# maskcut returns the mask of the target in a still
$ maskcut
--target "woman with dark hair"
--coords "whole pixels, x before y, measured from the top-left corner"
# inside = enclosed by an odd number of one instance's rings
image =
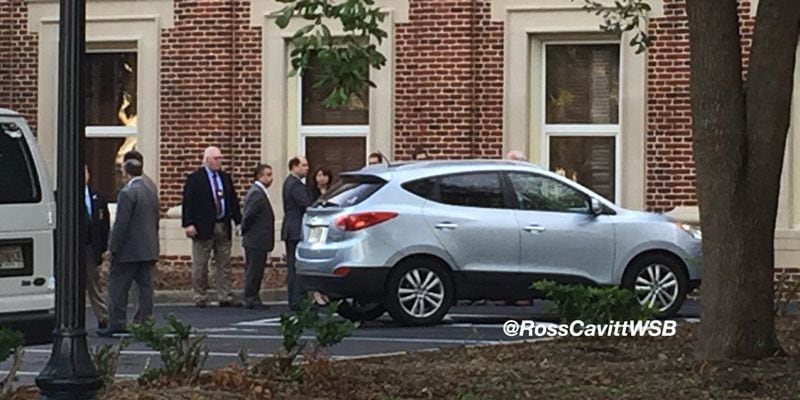
[[[312,198],[316,200],[321,196],[327,193],[332,185],[333,177],[332,171],[328,168],[321,167],[316,169],[310,180],[310,190],[312,194]]]

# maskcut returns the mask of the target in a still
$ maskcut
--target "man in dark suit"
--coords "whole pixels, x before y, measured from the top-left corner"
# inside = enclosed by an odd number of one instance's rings
[[[127,151],[123,156],[123,162],[133,159],[139,161],[144,166],[144,162],[143,155],[139,151],[135,150]],[[160,192],[154,182],[147,174],[143,173],[142,176],[142,180],[145,185],[158,196]]]
[[[230,257],[232,242],[232,221],[239,225],[242,219],[237,195],[230,176],[221,169],[222,157],[220,149],[216,147],[209,147],[204,151],[203,166],[188,176],[183,189],[182,222],[186,236],[192,239],[192,280],[194,291],[194,300],[197,307],[204,308],[208,305],[207,291],[208,271],[208,263],[213,249],[213,262],[215,270],[217,295],[220,307],[237,307],[242,304],[232,297],[230,277]]]
[[[130,160],[123,163],[123,171],[128,182],[118,195],[117,210],[109,241],[109,251],[111,255],[111,266],[109,272],[108,300],[109,308],[109,323],[106,329],[98,331],[99,335],[109,337],[116,333],[126,333],[128,292],[133,281],[137,283],[139,290],[139,302],[136,322],[142,322],[153,315],[153,284],[155,265],[159,257],[159,210],[157,196],[142,181],[142,164],[136,160]]]
[[[259,297],[259,292],[265,266],[269,253],[274,247],[274,226],[275,222],[274,215],[267,189],[272,185],[273,178],[271,165],[259,164],[254,171],[255,182],[249,190],[244,200],[243,220],[241,225],[242,243],[244,248],[246,265],[245,276],[244,307],[250,309],[259,309],[266,308]]]
[[[289,303],[290,309],[297,310],[305,294],[295,272],[295,252],[298,244],[302,237],[302,220],[307,207],[311,205],[313,201],[312,197],[307,187],[301,180],[308,174],[308,164],[306,159],[300,155],[290,159],[289,166],[290,173],[283,184],[283,205],[284,213],[281,231],[281,239],[285,242],[286,252],[287,280]]]
[[[89,183],[91,178],[89,168],[85,165],[85,188],[86,224],[84,224],[85,244],[86,289],[89,301],[98,322],[98,329],[107,329],[108,313],[104,291],[101,283],[99,267],[103,260],[103,255],[107,250],[110,225],[109,214],[107,203],[103,196],[93,190]]]

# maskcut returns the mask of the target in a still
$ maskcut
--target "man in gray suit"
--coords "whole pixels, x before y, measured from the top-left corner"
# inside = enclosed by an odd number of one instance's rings
[[[274,247],[274,228],[275,220],[273,210],[267,190],[273,182],[272,167],[266,164],[259,164],[254,171],[255,182],[249,190],[244,200],[244,207],[241,231],[243,237],[242,242],[245,252],[245,261],[246,265],[245,278],[244,307],[250,309],[262,309],[267,308],[261,301],[259,294],[260,286],[263,276],[265,266],[269,253]]]
[[[139,303],[136,322],[140,322],[153,315],[153,284],[155,264],[159,257],[159,208],[156,194],[144,184],[142,177],[142,164],[137,160],[130,160],[123,163],[123,172],[128,182],[118,195],[117,210],[109,241],[109,249],[111,260],[108,282],[108,299],[109,323],[106,329],[97,331],[98,335],[107,337],[126,332],[128,292],[133,281],[137,283],[139,290]]]

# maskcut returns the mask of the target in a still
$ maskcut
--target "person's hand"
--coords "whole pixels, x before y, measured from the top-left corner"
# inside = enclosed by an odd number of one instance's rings
[[[241,237],[242,235],[242,230],[241,225],[236,225],[235,228],[235,233],[236,237]]]
[[[186,227],[185,226],[184,231],[185,233],[188,238],[193,238],[198,234],[194,225],[191,225]]]
[[[110,251],[105,251],[102,255],[102,257],[103,261],[108,262],[110,262],[112,257]]]

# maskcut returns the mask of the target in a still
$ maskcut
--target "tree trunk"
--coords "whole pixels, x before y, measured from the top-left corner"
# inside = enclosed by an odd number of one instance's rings
[[[736,0],[687,0],[691,50],[691,73],[690,90],[693,119],[693,145],[697,182],[697,191],[703,231],[703,274],[699,357],[708,360],[768,357],[778,350],[774,324],[773,306],[774,234],[778,203],[779,185],[789,121],[795,58],[800,22],[800,9],[794,0],[760,0],[746,85],[742,80],[739,26]]]

